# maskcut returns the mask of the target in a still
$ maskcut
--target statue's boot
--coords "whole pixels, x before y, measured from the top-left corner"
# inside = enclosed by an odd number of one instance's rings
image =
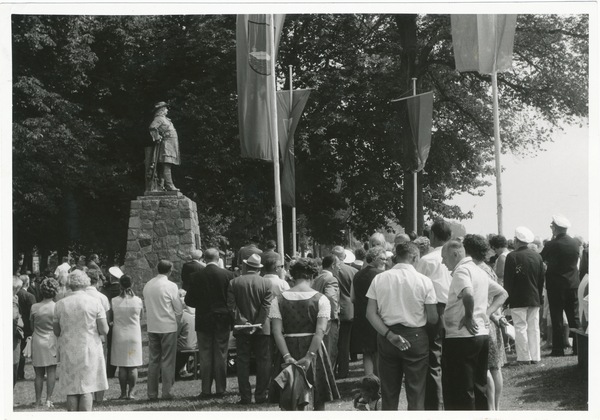
[[[171,165],[169,164],[164,164],[164,171],[165,189],[168,191],[179,191],[179,189],[175,187],[172,180],[171,169]]]

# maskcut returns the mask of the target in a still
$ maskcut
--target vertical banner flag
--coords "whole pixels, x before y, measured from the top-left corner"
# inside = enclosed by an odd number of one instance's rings
[[[417,95],[407,98],[407,104],[409,117],[409,121],[412,134],[413,142],[415,148],[417,168],[415,172],[421,171],[425,165],[429,153],[431,142],[432,114],[433,108],[433,92],[428,92]]]
[[[499,72],[508,70],[512,68],[513,47],[517,15],[491,14],[483,14],[479,15],[451,15],[451,25],[454,55],[457,71],[477,71],[484,74],[491,74],[495,71]]]
[[[273,149],[272,144],[275,134],[271,132],[269,120],[273,117],[276,105],[273,101],[275,85],[272,79],[276,76],[271,73],[271,62],[277,58],[277,52],[283,23],[285,15],[274,15],[273,20],[275,28],[275,51],[270,51],[270,47],[273,30],[268,24],[267,15],[237,15],[236,41],[237,45],[237,81],[238,97],[239,131],[242,157],[273,161]]]
[[[310,94],[310,90],[305,89],[293,90],[292,108],[290,109],[289,91],[277,91],[278,134],[280,150],[283,159],[281,177],[281,190],[282,204],[295,208],[295,168],[294,141],[293,137],[299,121]]]

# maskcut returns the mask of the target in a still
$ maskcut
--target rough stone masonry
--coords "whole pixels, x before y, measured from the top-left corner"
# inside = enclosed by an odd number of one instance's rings
[[[175,282],[181,282],[180,274],[183,263],[189,259],[190,251],[200,248],[200,236],[196,203],[180,193],[171,192],[169,193],[150,193],[131,201],[124,272],[132,277],[136,294],[140,295],[146,282],[157,275],[157,264],[160,259],[169,259],[173,264],[173,272],[169,279]]]

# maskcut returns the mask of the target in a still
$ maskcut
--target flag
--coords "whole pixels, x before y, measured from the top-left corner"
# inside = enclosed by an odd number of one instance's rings
[[[451,15],[451,22],[453,45],[456,68],[459,71],[477,71],[484,74],[491,74],[495,71],[499,72],[508,70],[512,68],[512,57],[517,15],[508,15],[500,14],[496,15],[486,14],[479,15]]]
[[[237,81],[238,97],[239,131],[242,157],[252,158],[273,161],[273,148],[272,144],[275,133],[271,132],[270,120],[274,114],[276,104],[273,103],[275,85],[274,80],[275,76],[272,72],[272,61],[276,60],[281,31],[285,15],[272,15],[275,28],[275,51],[270,50],[273,31],[268,22],[268,15],[237,15],[236,41],[237,45]]]
[[[293,103],[290,110],[290,91],[277,91],[278,132],[279,145],[282,158],[281,185],[281,190],[282,204],[295,208],[295,167],[294,142],[293,137],[299,121],[301,117],[309,96],[310,90],[293,90]]]
[[[414,172],[418,172],[422,170],[428,157],[431,141],[432,114],[433,108],[433,92],[428,92],[407,98],[407,104],[409,117],[409,121],[412,134],[413,142],[416,152],[417,168]]]

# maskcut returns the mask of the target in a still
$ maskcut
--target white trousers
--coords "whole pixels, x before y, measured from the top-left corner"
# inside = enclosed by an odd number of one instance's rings
[[[522,308],[511,308],[511,314],[515,330],[515,344],[517,355],[517,361],[540,361],[540,341],[539,318],[539,307],[524,307]]]

